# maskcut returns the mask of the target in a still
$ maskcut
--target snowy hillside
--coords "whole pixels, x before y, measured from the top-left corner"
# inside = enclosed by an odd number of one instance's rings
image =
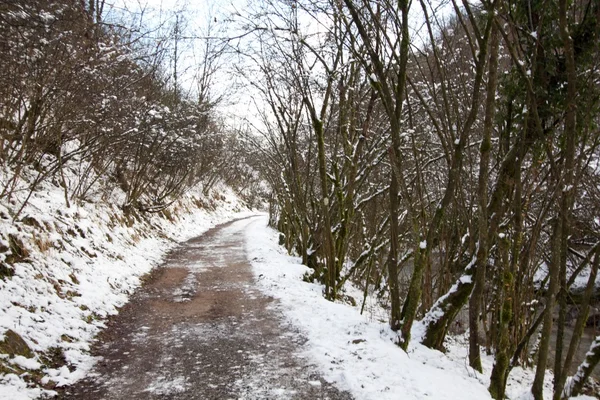
[[[249,212],[229,189],[222,187],[205,197],[198,190],[190,192],[164,212],[151,214],[124,214],[113,198],[99,198],[93,202],[76,203],[66,208],[60,187],[47,183],[34,193],[16,221],[12,220],[18,201],[0,207],[0,340],[0,399],[33,398],[43,394],[52,394],[51,388],[71,383],[83,377],[94,362],[88,352],[93,339],[102,328],[107,317],[116,313],[151,269],[159,264],[166,252],[178,242],[197,235],[218,223]]]

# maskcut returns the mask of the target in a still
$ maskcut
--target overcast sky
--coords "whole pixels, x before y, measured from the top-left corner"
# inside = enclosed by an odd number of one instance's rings
[[[179,28],[177,51],[178,86],[185,92],[194,97],[198,91],[197,76],[202,65],[207,43],[210,39],[212,45],[217,45],[218,38],[227,37],[227,20],[235,10],[243,13],[246,6],[246,0],[114,0],[105,0],[104,19],[113,22],[122,22],[125,26],[137,28],[151,40],[156,40],[166,50],[167,58],[165,66],[172,74],[175,49],[174,31],[177,20]],[[212,99],[224,97],[219,111],[228,114],[236,114],[237,108],[232,105],[241,102],[240,109],[247,111],[250,99],[241,99],[233,93],[235,82],[230,73],[231,67],[224,57],[213,79]]]
[[[142,32],[146,32],[148,37],[161,42],[163,47],[167,49],[167,59],[165,66],[172,75],[173,67],[174,43],[173,34],[175,22],[179,21],[179,38],[177,55],[178,85],[185,92],[193,96],[197,94],[197,78],[199,67],[203,65],[203,57],[207,43],[216,44],[218,39],[236,35],[233,29],[240,24],[230,19],[240,21],[239,17],[233,17],[234,11],[246,17],[249,2],[257,0],[106,0],[105,9],[105,19],[113,21],[122,21],[127,26],[137,27]],[[223,97],[219,110],[231,125],[240,125],[240,120],[249,119],[254,123],[258,123],[255,113],[255,104],[251,89],[246,87],[240,89],[241,82],[232,73],[234,66],[240,66],[238,57],[223,57],[212,80],[212,99]],[[422,29],[422,14],[418,3],[413,1],[411,24],[413,40],[419,41],[416,32]],[[449,13],[447,1],[433,0],[438,16]],[[438,6],[446,2],[446,7]]]

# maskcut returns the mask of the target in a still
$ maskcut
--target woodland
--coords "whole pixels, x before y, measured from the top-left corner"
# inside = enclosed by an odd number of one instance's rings
[[[178,19],[168,29],[169,40],[157,40],[151,33],[103,19],[104,0],[0,1],[0,158],[2,166],[0,201],[14,203],[16,221],[28,198],[17,204],[15,193],[33,193],[41,182],[50,181],[63,188],[65,205],[119,187],[126,195],[120,207],[133,214],[161,212],[193,186],[200,184],[208,191],[218,181],[227,183],[253,204],[268,203],[271,222],[280,232],[280,243],[314,271],[303,279],[322,283],[327,300],[365,303],[345,295],[344,284],[352,282],[389,309],[389,323],[402,350],[413,340],[443,352],[445,340],[459,324],[469,331],[469,366],[481,372],[481,352],[494,356],[489,391],[494,399],[504,399],[508,376],[515,366],[534,367],[536,372],[531,392],[536,400],[543,399],[544,373],[554,371],[553,392],[556,400],[590,392],[590,377],[600,360],[600,282],[597,278],[600,255],[600,4],[599,0],[262,0],[234,10],[220,22],[228,27],[200,39],[206,43],[193,90],[183,87],[177,67],[178,45],[186,40]],[[232,127],[220,116],[214,91],[226,63],[251,96],[257,114]],[[575,356],[585,329],[593,326],[596,334],[583,360]],[[77,180],[65,183],[65,167],[76,172]],[[11,266],[3,265],[0,274],[9,275]],[[552,347],[554,362],[547,357]]]

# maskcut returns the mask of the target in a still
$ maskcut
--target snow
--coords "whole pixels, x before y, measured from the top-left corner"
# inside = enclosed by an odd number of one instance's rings
[[[360,307],[324,300],[322,285],[302,281],[303,275],[311,270],[302,264],[298,257],[290,256],[277,244],[278,233],[267,226],[267,216],[254,220],[248,227],[246,234],[246,247],[260,290],[278,299],[278,307],[288,321],[308,339],[300,354],[318,366],[324,379],[335,384],[342,390],[348,390],[356,400],[376,399],[380,400],[465,399],[491,399],[487,389],[494,359],[483,354],[484,375],[468,367],[468,337],[464,336],[448,339],[446,354],[425,347],[413,340],[406,353],[394,344],[396,333],[391,331],[387,323],[387,312],[376,305],[374,299],[370,304],[368,313],[360,315]],[[513,369],[507,384],[508,399],[527,399],[530,395],[530,390],[534,375],[532,370],[526,370],[518,367]],[[362,298],[362,292],[348,284],[345,293],[357,299]],[[549,372],[546,377],[545,398],[551,398],[552,376]],[[423,324],[415,324],[412,334],[417,337]]]
[[[42,365],[37,361],[34,359],[27,358],[22,356],[16,356],[11,360],[10,360],[12,363],[22,368],[30,370],[36,370],[40,369]]]
[[[0,338],[10,328],[22,337],[35,354],[33,359],[17,356],[7,361],[25,370],[40,370],[42,384],[54,382],[58,387],[71,384],[86,376],[96,360],[89,353],[91,343],[104,324],[106,317],[117,313],[140,283],[140,278],[161,262],[166,252],[180,242],[199,235],[219,223],[251,214],[228,188],[222,187],[212,195],[203,196],[199,187],[187,194],[171,208],[169,215],[156,213],[138,217],[126,217],[118,206],[122,193],[114,192],[112,198],[99,198],[92,201],[72,204],[70,208],[65,207],[62,189],[46,181],[33,195],[16,223],[6,216],[15,215],[13,204],[0,204],[0,244],[8,247],[7,239],[9,234],[21,241],[29,254],[20,262],[14,264],[14,276],[0,281]],[[28,399],[55,394],[26,384],[23,376],[0,374],[0,397],[13,400]],[[61,350],[68,364],[49,369],[38,356],[53,349]],[[0,261],[4,261],[7,253],[0,253]],[[24,223],[27,219],[36,221],[33,225]],[[173,382],[172,390],[179,387]]]
[[[165,377],[158,377],[154,383],[148,388],[144,390],[153,394],[165,396],[185,392],[187,387],[189,386],[184,377],[177,377],[171,380]]]
[[[427,241],[426,240],[422,240],[424,241],[421,241],[419,245],[420,249],[426,249],[427,245]]]
[[[36,399],[45,394],[50,393],[41,389],[28,387],[26,383],[22,379],[22,378],[15,374],[8,374],[3,376],[0,385],[0,394],[3,399],[19,400],[24,399],[22,400]]]
[[[440,357],[440,353],[425,348],[419,345],[412,345],[406,354],[394,343],[395,333],[390,330],[386,322],[380,322],[360,314],[356,308],[343,304],[329,302],[322,297],[322,286],[301,281],[303,274],[309,271],[297,258],[288,256],[277,244],[277,232],[264,229],[266,217],[250,225],[247,235],[248,252],[262,290],[280,300],[280,307],[291,323],[303,331],[308,340],[305,350],[308,357],[321,367],[321,372],[326,380],[337,383],[341,389],[349,390],[356,399],[408,399],[481,399],[490,398],[486,388],[480,384],[476,376],[457,375],[450,360]],[[359,294],[349,291],[355,297]]]
[[[577,292],[583,292],[590,278],[592,270],[590,264],[580,271],[578,275],[575,278],[571,287],[571,290]],[[549,272],[549,265],[543,261],[534,272],[533,280],[537,285],[541,285],[543,281],[548,285],[547,277]],[[578,265],[573,265],[573,263],[569,260],[567,264],[568,272],[569,275],[573,272]],[[600,286],[600,274],[598,274],[595,279],[595,283],[596,291]]]
[[[48,187],[45,192],[33,196],[23,215],[35,217],[46,229],[40,232],[27,225],[20,225],[18,230],[8,220],[0,219],[1,232],[14,234],[23,240],[30,251],[31,262],[17,264],[14,277],[0,282],[0,338],[9,329],[17,331],[37,354],[56,346],[63,351],[69,365],[46,369],[38,358],[13,357],[9,362],[26,370],[42,370],[42,383],[70,384],[86,376],[96,360],[89,355],[90,344],[108,316],[116,313],[140,283],[140,277],[159,264],[166,252],[180,241],[196,236],[218,223],[248,214],[232,193],[226,191],[218,200],[219,207],[212,211],[194,206],[198,201],[210,203],[210,198],[199,199],[190,194],[179,204],[179,212],[172,222],[155,214],[148,221],[129,224],[116,221],[120,214],[114,205],[83,202],[65,210],[60,190]],[[276,306],[290,323],[307,339],[299,354],[318,367],[323,378],[350,392],[356,400],[367,399],[489,399],[488,387],[493,358],[483,355],[484,374],[480,374],[467,366],[467,336],[449,337],[446,354],[426,348],[413,339],[406,353],[394,344],[397,337],[387,324],[388,312],[379,306],[376,299],[369,297],[365,314],[360,314],[360,307],[324,300],[322,285],[301,281],[304,274],[311,271],[296,257],[290,256],[278,244],[278,232],[266,227],[268,218],[265,214],[247,224],[245,245],[260,290],[280,300]],[[54,393],[27,384],[22,376],[8,374],[0,377],[0,398],[19,400],[39,398]],[[528,399],[534,372],[516,367],[511,373],[507,387],[508,399]],[[149,394],[174,396],[186,389],[188,381],[159,375],[154,385],[148,388]],[[183,302],[196,284],[191,274],[175,300]],[[347,283],[345,294],[357,299],[363,298],[360,290]],[[551,398],[552,374],[546,375],[545,396]],[[423,323],[414,323],[413,338],[422,337]],[[36,241],[49,243],[43,251],[32,246]],[[315,380],[308,383],[315,386],[322,383]],[[140,326],[141,336],[148,328]],[[6,206],[0,206],[0,211],[7,212]],[[419,247],[427,248],[424,240]]]
[[[461,245],[464,245],[469,237],[470,235],[471,234],[467,231],[468,232],[464,234],[461,238]]]

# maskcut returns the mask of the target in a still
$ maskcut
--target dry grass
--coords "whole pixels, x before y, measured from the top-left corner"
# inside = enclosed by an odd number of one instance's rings
[[[40,235],[33,232],[33,241],[36,246],[37,246],[41,253],[46,253],[49,249],[53,247],[53,242],[45,235]]]
[[[141,238],[140,234],[137,232],[133,234],[132,234],[131,238],[134,244],[135,242],[136,244],[140,242]]]

